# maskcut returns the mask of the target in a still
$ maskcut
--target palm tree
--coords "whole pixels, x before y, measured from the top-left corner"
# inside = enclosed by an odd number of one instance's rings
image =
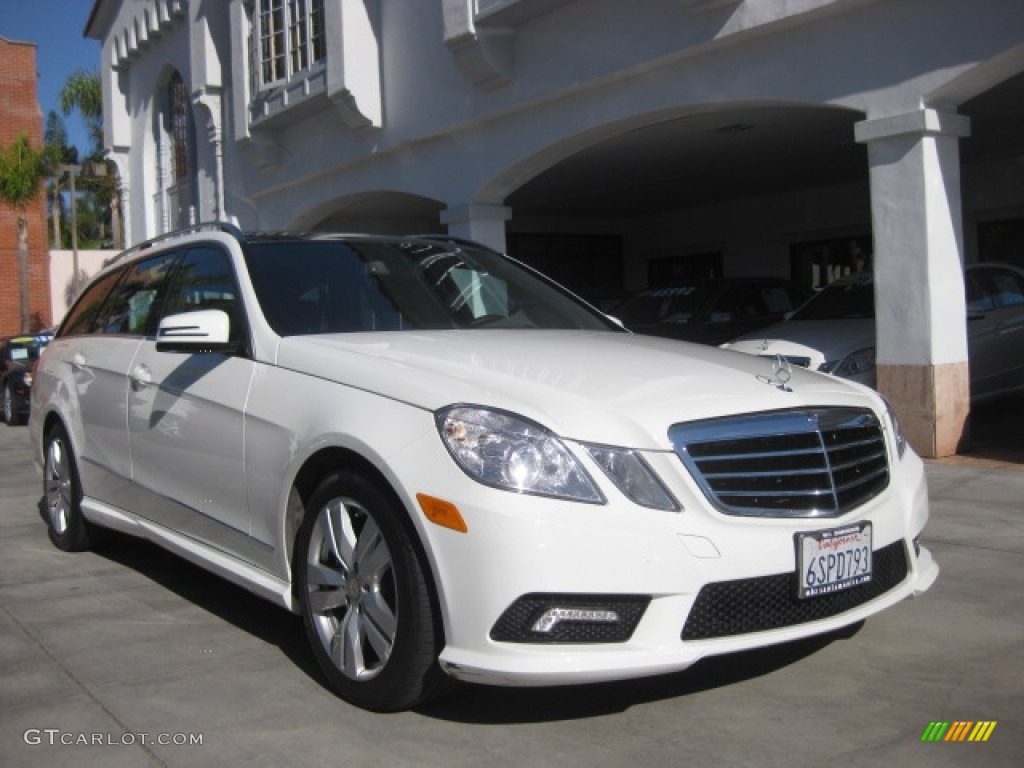
[[[80,69],[70,75],[60,92],[60,107],[66,116],[76,109],[86,125],[92,146],[89,156],[84,160],[94,164],[103,163],[103,115],[102,84],[99,74],[94,71]],[[121,247],[121,239],[119,215],[119,199],[116,178],[108,165],[106,175],[99,178],[83,179],[86,186],[91,188],[106,200],[110,212],[111,230],[115,247]]]
[[[46,176],[48,169],[48,158],[46,152],[32,147],[26,134],[21,132],[10,146],[0,146],[0,199],[12,207],[16,214],[19,261],[20,313],[21,332],[30,332],[30,303],[28,273],[28,224],[25,208],[38,195],[41,179]]]
[[[101,79],[95,71],[80,69],[70,75],[60,91],[60,104],[62,112],[66,115],[77,110],[85,123],[92,143],[92,154],[97,156],[102,153],[103,135],[103,108]]]
[[[44,140],[47,150],[58,164],[65,165],[75,165],[78,161],[78,151],[76,147],[68,144],[67,130],[63,121],[56,112],[51,110],[47,116],[44,134]],[[63,247],[62,217],[63,211],[63,199],[61,194],[63,190],[62,175],[53,177],[48,181],[54,246],[59,249]]]

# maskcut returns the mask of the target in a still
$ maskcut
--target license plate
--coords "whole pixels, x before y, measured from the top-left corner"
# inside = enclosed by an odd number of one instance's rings
[[[836,529],[796,534],[797,563],[799,576],[798,599],[809,598],[832,593],[870,582],[872,577],[872,530],[870,521]]]

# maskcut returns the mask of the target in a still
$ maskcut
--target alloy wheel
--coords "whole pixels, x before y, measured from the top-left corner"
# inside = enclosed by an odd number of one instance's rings
[[[366,508],[353,498],[340,497],[328,501],[318,512],[308,547],[306,567],[309,611],[321,644],[336,668],[347,678],[361,682],[374,678],[386,665],[394,646],[398,625],[398,605],[392,556],[377,524]]]

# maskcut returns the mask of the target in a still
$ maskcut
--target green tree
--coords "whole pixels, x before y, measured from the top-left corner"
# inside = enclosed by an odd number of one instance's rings
[[[82,161],[93,165],[103,164],[107,170],[103,177],[87,174],[81,177],[81,187],[85,193],[98,196],[102,202],[92,201],[92,209],[106,212],[101,221],[94,225],[92,232],[82,232],[83,240],[94,240],[103,239],[108,231],[113,238],[116,248],[121,246],[118,185],[112,168],[103,158],[103,115],[102,84],[98,72],[80,69],[70,75],[60,92],[60,104],[62,112],[67,116],[76,110],[85,123],[92,145],[89,155]]]
[[[32,147],[26,134],[21,132],[10,146],[0,146],[0,199],[15,210],[19,259],[20,314],[21,332],[30,332],[30,306],[28,264],[28,221],[26,217],[26,207],[39,193],[41,181],[49,172],[52,159],[45,151]]]
[[[98,157],[102,154],[103,136],[103,108],[101,80],[97,72],[84,69],[79,69],[70,75],[60,91],[60,105],[62,111],[66,116],[77,110],[86,125],[92,144],[91,155]]]
[[[73,145],[69,145],[66,127],[62,118],[57,112],[51,110],[47,115],[44,132],[44,140],[47,152],[54,160],[55,166],[66,164],[74,165],[78,163],[78,149]],[[59,167],[55,167],[56,174],[47,181],[50,221],[52,227],[53,247],[60,249],[64,247],[64,233],[67,226],[64,216],[64,201],[63,192],[66,186],[64,174],[59,173]]]

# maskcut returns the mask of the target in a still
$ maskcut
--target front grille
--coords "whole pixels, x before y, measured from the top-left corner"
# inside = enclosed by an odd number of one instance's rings
[[[885,593],[900,584],[907,577],[908,563],[903,541],[897,541],[873,553],[873,576],[871,582],[844,590],[806,599],[798,599],[798,576],[796,572],[709,584],[702,588],[689,614],[681,635],[683,640],[703,640],[782,628],[836,616],[863,604]]]
[[[873,411],[850,408],[823,408],[772,412],[678,424],[670,428],[669,436],[677,453],[709,499],[721,512],[733,515],[779,517],[835,517],[861,505],[883,491],[890,481],[883,431]]]

